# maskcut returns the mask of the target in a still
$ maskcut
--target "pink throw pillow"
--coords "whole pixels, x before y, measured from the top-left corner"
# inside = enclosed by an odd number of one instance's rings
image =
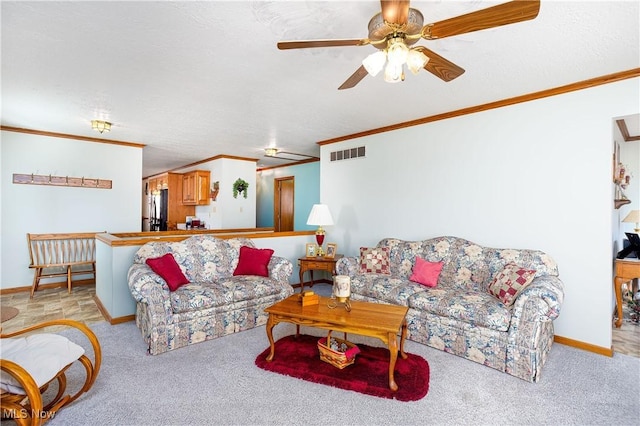
[[[146,263],[153,271],[159,275],[166,281],[170,291],[175,291],[181,286],[189,283],[189,280],[185,277],[175,259],[171,253],[167,253],[159,258],[147,258]]]
[[[233,274],[234,276],[241,275],[253,275],[267,277],[269,276],[268,265],[275,250],[269,249],[259,249],[246,246],[240,246],[239,261]]]
[[[443,262],[430,262],[416,256],[416,262],[414,266],[410,280],[429,287],[435,287],[437,284],[439,276],[443,267]]]

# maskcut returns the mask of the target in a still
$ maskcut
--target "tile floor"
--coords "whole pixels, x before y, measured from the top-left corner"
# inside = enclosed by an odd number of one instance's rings
[[[18,330],[28,326],[49,320],[58,319],[74,319],[88,324],[105,320],[94,301],[95,285],[79,285],[73,287],[71,295],[66,288],[59,288],[38,290],[31,300],[29,292],[12,293],[0,296],[1,307],[9,306],[17,308],[19,312],[17,316],[1,324],[3,334]]]
[[[70,295],[65,288],[47,289],[37,291],[33,299],[29,299],[29,292],[14,293],[0,296],[1,307],[10,306],[19,309],[19,313],[16,317],[2,323],[2,332],[6,333],[22,329],[26,326],[53,319],[65,318],[74,319],[88,323],[105,321],[94,301],[95,285],[74,286]],[[640,357],[640,325],[629,320],[625,320],[619,329],[613,327],[613,346],[615,352]],[[331,295],[331,286],[324,284],[314,285],[313,290],[322,295]]]

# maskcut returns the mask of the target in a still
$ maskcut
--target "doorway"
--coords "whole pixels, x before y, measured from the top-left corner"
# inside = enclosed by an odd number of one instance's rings
[[[613,232],[613,257],[622,256],[627,260],[632,262],[636,260],[634,252],[622,251],[633,239],[633,234],[637,234],[633,213],[638,211],[640,204],[640,182],[638,178],[640,167],[640,114],[635,114],[623,117],[613,118],[613,181],[615,185],[614,195]],[[637,302],[635,296],[638,290],[637,278],[623,284],[621,302],[623,314],[620,326],[612,325],[612,347],[614,352],[636,357],[640,357],[640,347],[638,343],[640,336],[640,325],[638,321]],[[614,306],[614,316],[617,317],[617,309],[618,299]],[[618,268],[614,267],[614,275]],[[614,259],[617,265],[618,259]]]
[[[288,177],[278,178],[274,179],[274,232],[285,232],[294,230],[294,199],[295,179],[292,175]]]

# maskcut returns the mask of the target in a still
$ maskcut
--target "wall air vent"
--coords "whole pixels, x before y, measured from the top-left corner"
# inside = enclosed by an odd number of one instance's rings
[[[336,151],[330,152],[330,160],[331,162],[335,161],[339,161],[343,160],[360,158],[361,157],[365,157],[366,151],[365,145],[360,147],[347,149]]]

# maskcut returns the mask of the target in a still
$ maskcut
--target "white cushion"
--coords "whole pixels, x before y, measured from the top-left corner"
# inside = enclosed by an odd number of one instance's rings
[[[0,340],[0,359],[13,361],[24,368],[31,376],[39,388],[57,375],[60,370],[80,358],[85,353],[83,348],[62,336],[54,334],[37,334],[31,336],[16,338],[7,338]],[[1,371],[0,378],[0,390],[18,394],[26,394],[19,382],[5,371]]]

